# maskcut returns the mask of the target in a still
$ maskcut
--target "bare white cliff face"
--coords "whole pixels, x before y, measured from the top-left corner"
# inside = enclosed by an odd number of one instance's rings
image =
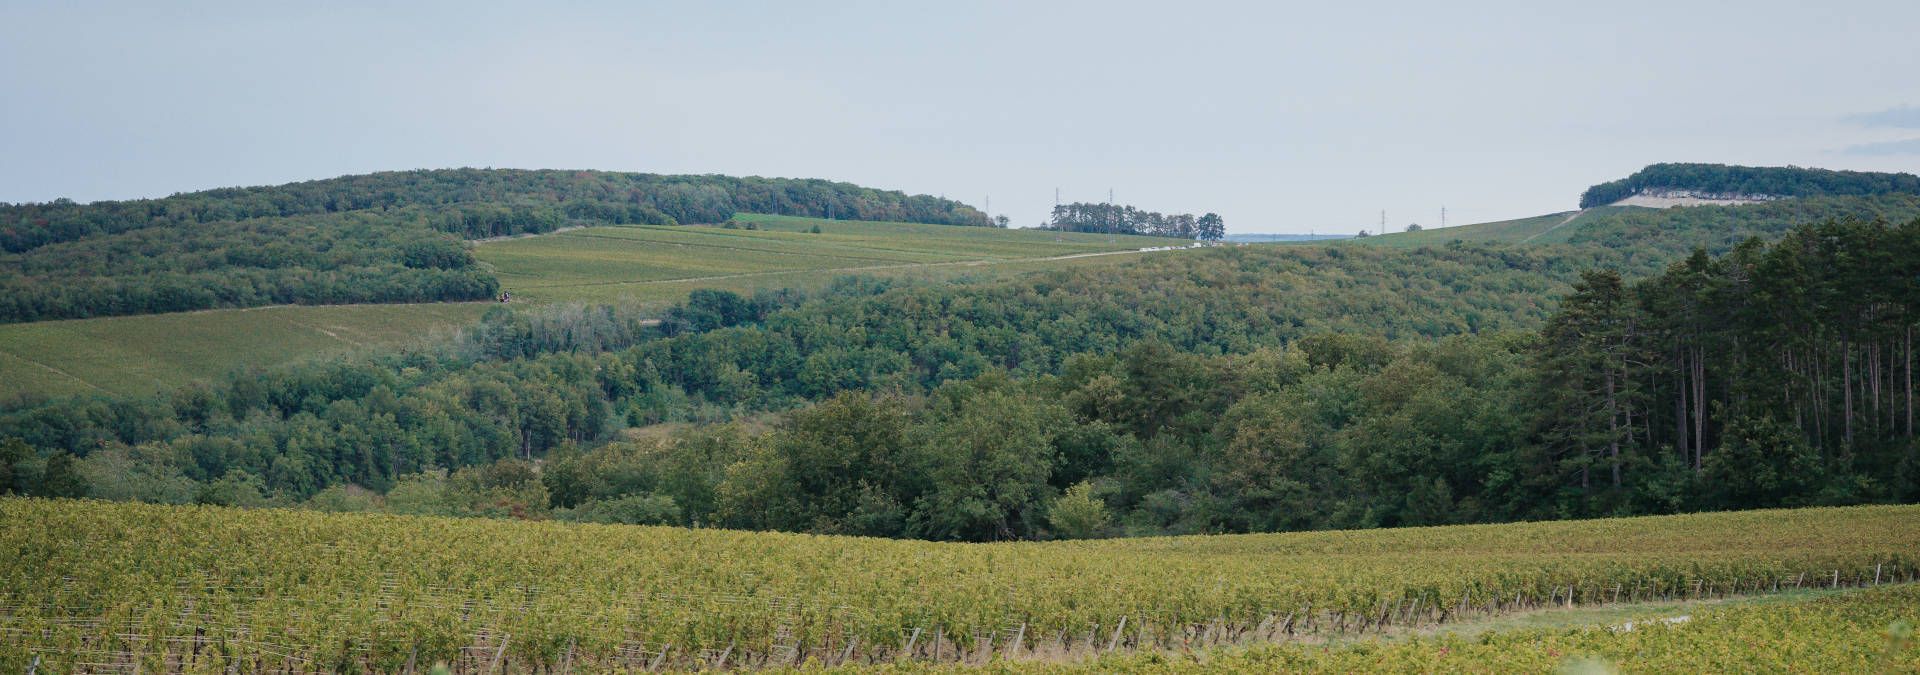
[[[1641,190],[1631,196],[1613,203],[1613,205],[1665,208],[1683,206],[1752,204],[1780,199],[1778,195],[1729,193],[1718,193],[1692,190],[1655,188]]]

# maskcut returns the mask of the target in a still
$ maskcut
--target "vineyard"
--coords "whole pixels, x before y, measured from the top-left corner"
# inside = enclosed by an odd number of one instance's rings
[[[954,544],[728,531],[8,499],[0,501],[0,614],[0,672],[21,672],[38,659],[40,672],[412,671],[442,661],[462,672],[750,667],[1088,658],[1107,652],[1337,639],[1524,609],[1911,582],[1920,564],[1920,506],[1807,509],[1505,525],[1038,543]]]
[[[1920,647],[1915,644],[1913,626],[1920,621],[1920,587],[1903,585],[1808,599],[1712,609],[1680,619],[1672,617],[1577,629],[1511,631],[1469,640],[1452,636],[1334,646],[1270,645],[1175,654],[1160,652],[1118,655],[1082,662],[997,662],[992,671],[1007,673],[1341,672],[1485,673],[1490,672],[1826,672],[1835,673],[1920,672]],[[938,669],[911,665],[901,671],[926,672]],[[965,667],[945,666],[946,670],[959,671]]]

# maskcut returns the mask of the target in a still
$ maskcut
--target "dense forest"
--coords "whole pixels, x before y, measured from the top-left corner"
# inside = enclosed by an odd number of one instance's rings
[[[1920,311],[1920,220],[1896,226],[1852,221],[1796,227],[1776,244],[1748,242],[1717,258],[1700,251],[1639,284],[1593,268],[1620,267],[1622,256],[1599,247],[1533,250],[1460,244],[1402,252],[1351,246],[1217,250],[998,281],[930,286],[849,280],[819,294],[700,292],[652,325],[608,308],[492,313],[480,327],[444,349],[251,372],[158,398],[21,401],[0,414],[0,438],[13,436],[3,473],[19,491],[173,502],[309,504],[318,508],[698,525],[964,540],[1280,530],[1508,520],[1920,499],[1920,468],[1912,435],[1911,335]]]
[[[1588,272],[1543,333],[1542,370],[1559,374],[1539,391],[1550,413],[1542,448],[1549,460],[1577,468],[1582,489],[1627,496],[1626,486],[1677,467],[1711,479],[1707,487],[1727,507],[1757,507],[1876,495],[1899,500],[1920,499],[1920,448],[1914,444],[1913,331],[1920,322],[1920,220],[1897,227],[1842,222],[1799,228],[1771,246],[1751,241],[1718,260],[1699,252],[1654,278],[1630,286],[1610,271]]]
[[[1651,165],[1625,178],[1592,186],[1582,194],[1579,206],[1585,208],[1607,205],[1648,190],[1678,190],[1709,194],[1785,197],[1837,196],[1863,196],[1895,193],[1920,194],[1920,177],[1912,174],[1828,170],[1797,167],[1753,167],[1712,164],[1663,163]]]
[[[992,225],[985,215],[957,202],[826,181],[592,172],[457,169],[369,174],[271,187],[221,189],[148,200],[78,204],[66,200],[0,207],[0,322],[164,312],[287,303],[316,304],[474,300],[491,297],[498,289],[497,279],[475,265],[460,240],[550,231],[572,224],[637,224],[717,223],[743,212],[982,226]]]
[[[1138,209],[1132,206],[1101,203],[1075,203],[1056,205],[1046,228],[1063,231],[1158,236],[1215,241],[1225,238],[1224,221],[1218,214],[1208,213],[1198,217],[1188,214],[1166,214]]]

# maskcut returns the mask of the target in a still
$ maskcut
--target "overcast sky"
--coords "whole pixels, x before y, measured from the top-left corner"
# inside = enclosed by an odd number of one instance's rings
[[[1233,232],[1347,232],[1416,222],[1434,226],[1443,204],[1453,225],[1572,209],[1582,188],[1660,161],[1689,161],[1913,171],[1920,162],[1920,2],[1387,3],[873,2],[448,4],[55,2],[0,2],[0,202],[132,198],[232,185],[270,184],[379,170],[468,166],[593,169],[828,178],[990,204],[1022,226],[1043,221],[1054,200],[1116,200],[1163,212],[1220,212]]]

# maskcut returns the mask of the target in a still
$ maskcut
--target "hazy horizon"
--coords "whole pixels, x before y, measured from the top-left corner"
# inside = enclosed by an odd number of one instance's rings
[[[1910,47],[1909,27],[1920,23],[1920,3],[1864,2],[1809,8],[1789,3],[1747,3],[1732,11],[1703,3],[1616,3],[1603,11],[1504,2],[1467,8],[1385,3],[1340,8],[1106,3],[940,7],[878,3],[524,7],[491,3],[293,8],[234,3],[72,5],[31,2],[0,7],[0,148],[0,202],[127,199],[230,186],[275,184],[375,171],[482,166],[822,178],[959,199],[1028,227],[1045,218],[1058,187],[1062,201],[1115,201],[1161,212],[1220,212],[1232,233],[1349,233],[1360,228],[1436,226],[1442,205],[1454,226],[1573,209],[1581,189],[1654,163],[1678,161],[1912,172],[1920,160],[1920,52]]]

